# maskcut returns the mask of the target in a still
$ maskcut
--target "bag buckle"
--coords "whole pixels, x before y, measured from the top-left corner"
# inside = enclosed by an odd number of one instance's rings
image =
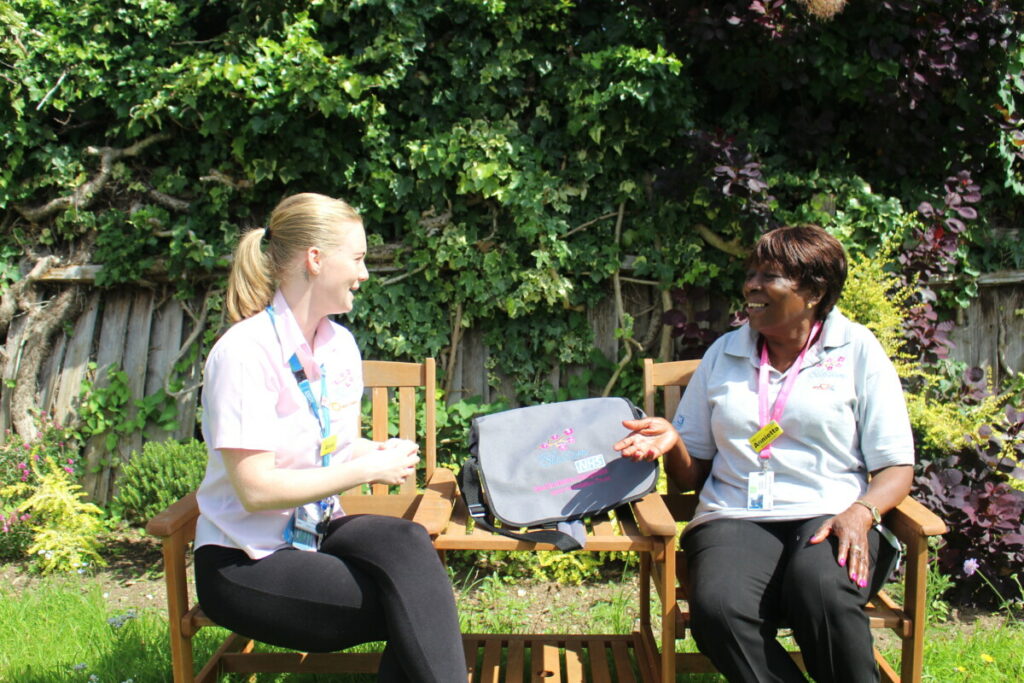
[[[481,517],[485,516],[486,512],[486,507],[482,504],[478,503],[474,503],[467,506],[469,513],[472,517]]]

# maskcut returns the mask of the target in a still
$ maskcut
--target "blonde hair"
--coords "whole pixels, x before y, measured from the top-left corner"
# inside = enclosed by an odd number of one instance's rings
[[[273,210],[267,228],[252,229],[243,234],[235,251],[229,277],[225,303],[230,321],[237,322],[260,312],[270,304],[277,286],[290,275],[289,271],[295,269],[299,258],[308,248],[315,247],[327,250],[340,247],[345,233],[337,228],[344,223],[362,223],[360,216],[350,205],[341,200],[314,193],[302,193],[285,198]]]

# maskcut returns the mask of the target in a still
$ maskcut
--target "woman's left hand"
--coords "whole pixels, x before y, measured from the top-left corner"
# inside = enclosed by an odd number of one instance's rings
[[[868,541],[868,533],[873,523],[870,511],[860,504],[854,504],[843,512],[826,520],[810,540],[812,544],[820,543],[830,535],[834,535],[838,541],[837,558],[838,565],[847,567],[849,578],[859,586],[864,587],[868,585],[870,574],[870,547]]]

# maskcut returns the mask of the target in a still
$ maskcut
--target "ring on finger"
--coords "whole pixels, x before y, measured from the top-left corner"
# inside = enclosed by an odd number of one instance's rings
[[[851,552],[853,552],[860,553],[862,550],[861,546],[857,545],[852,545],[851,548]]]

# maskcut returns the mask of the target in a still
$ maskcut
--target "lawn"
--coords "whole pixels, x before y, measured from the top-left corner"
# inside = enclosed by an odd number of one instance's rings
[[[16,565],[1,565],[0,576],[0,683],[40,683],[54,681],[121,683],[163,682],[169,679],[169,650],[162,608],[163,596],[160,579],[150,570],[132,573],[123,565],[91,577],[58,577],[41,579],[28,576]],[[630,632],[636,621],[635,576],[630,574],[578,587],[539,582],[505,582],[492,575],[454,579],[465,632],[564,631]],[[925,649],[925,681],[1024,681],[1024,627],[1006,614],[956,613],[950,620],[930,625]],[[196,657],[210,654],[218,633],[209,628],[200,634]],[[679,680],[724,681],[720,676],[703,676]],[[882,649],[896,650],[896,642],[879,641]],[[259,679],[296,681],[300,678],[280,676]],[[365,677],[334,678],[330,680],[373,680]]]

